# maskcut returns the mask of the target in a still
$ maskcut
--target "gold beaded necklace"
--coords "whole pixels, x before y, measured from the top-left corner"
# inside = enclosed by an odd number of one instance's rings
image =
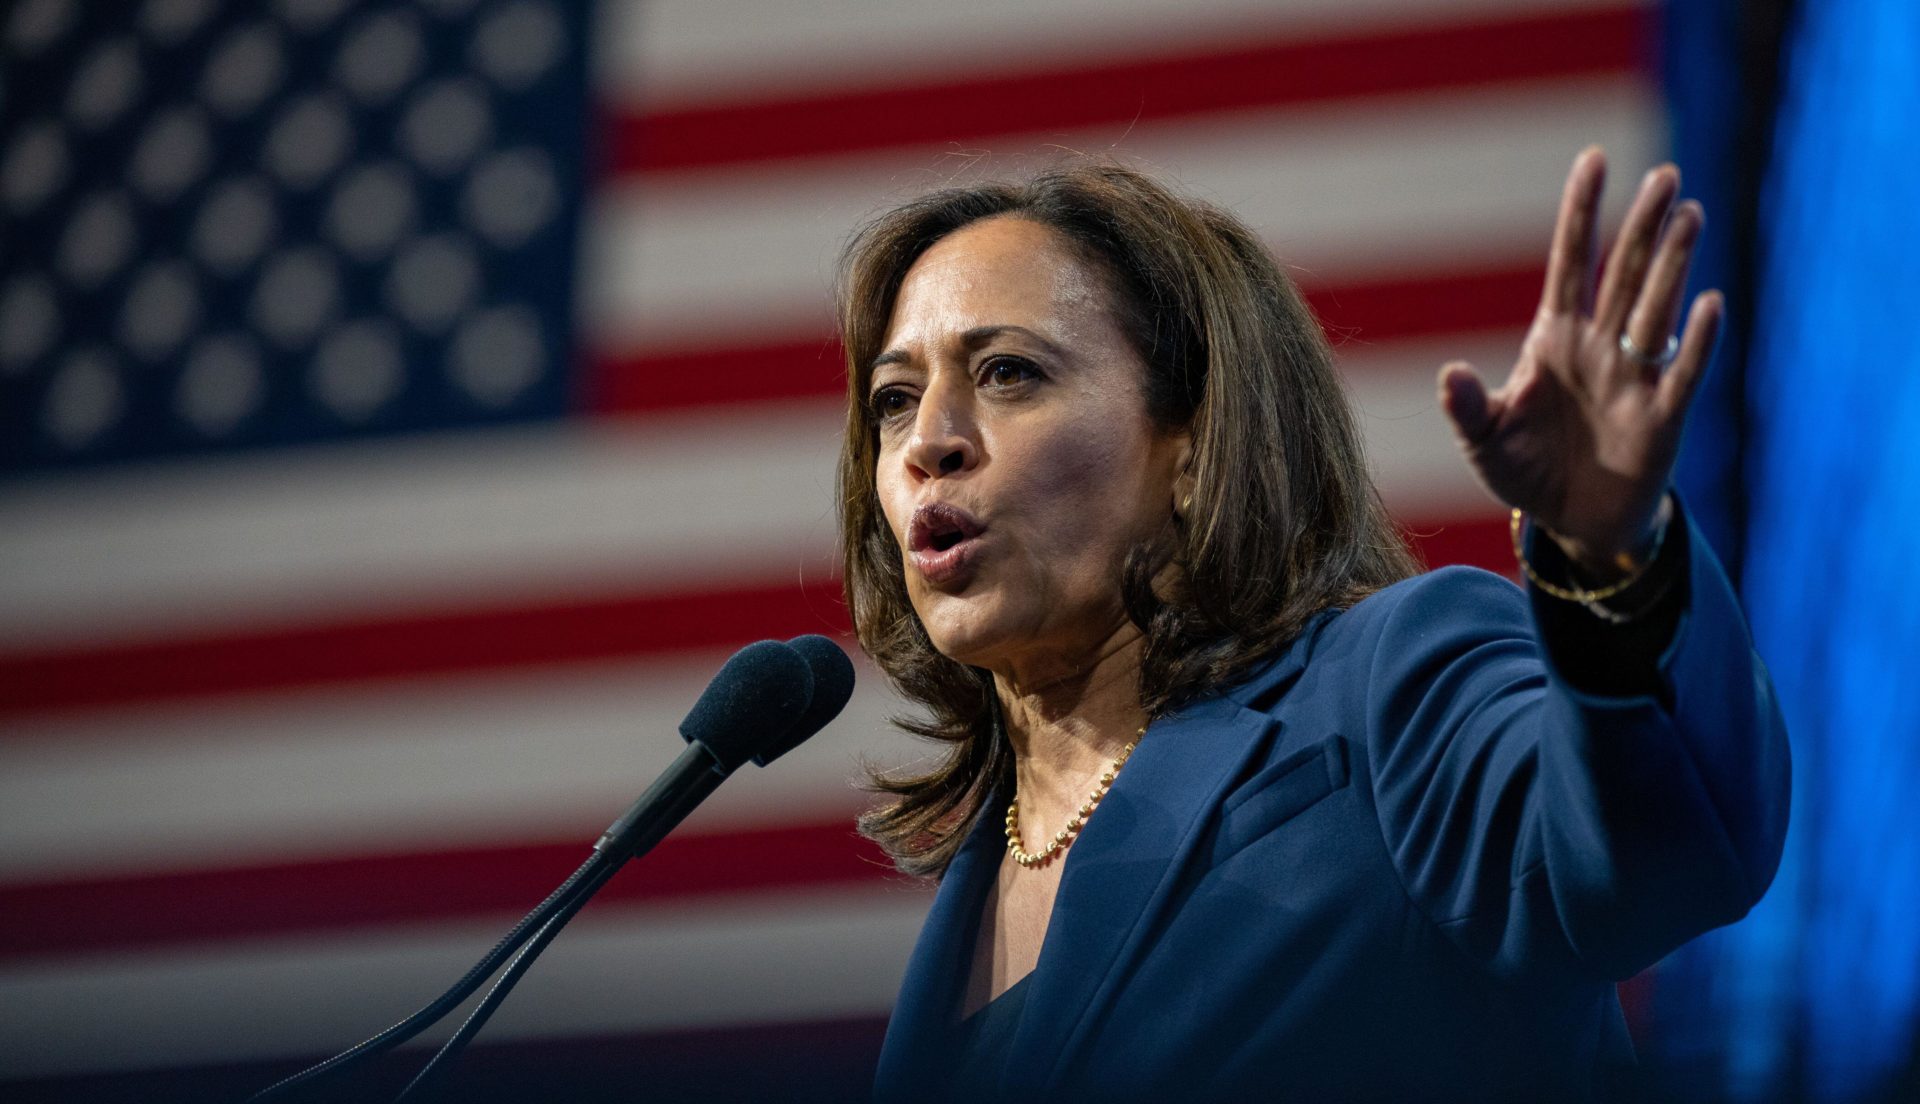
[[[1006,828],[1009,852],[1016,863],[1031,870],[1046,864],[1076,837],[1109,790],[1118,772],[1128,759],[1145,732],[1143,727],[1137,731],[1136,739],[1125,746],[1075,815],[1044,849],[1030,853],[1025,850],[1018,826],[1018,799],[1017,792],[1007,811]]]

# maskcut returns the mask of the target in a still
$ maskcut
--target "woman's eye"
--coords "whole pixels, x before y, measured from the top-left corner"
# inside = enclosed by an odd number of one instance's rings
[[[871,409],[876,418],[886,420],[906,410],[909,405],[909,397],[898,388],[888,387],[874,393],[870,400]]]
[[[1021,383],[1039,376],[1038,369],[1029,362],[1018,358],[1000,357],[988,362],[985,375],[987,383],[1004,387]]]

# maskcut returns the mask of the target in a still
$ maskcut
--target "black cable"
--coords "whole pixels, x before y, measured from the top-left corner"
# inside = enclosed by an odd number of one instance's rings
[[[369,1060],[403,1043],[439,1021],[474,993],[503,962],[562,911],[578,908],[619,864],[597,851],[544,900],[517,923],[501,940],[446,992],[405,1019],[345,1051],[271,1085],[248,1098],[245,1104],[262,1104],[322,1076],[336,1072],[356,1062]]]
[[[618,865],[610,865],[583,885],[580,893],[568,904],[556,912],[513,957],[501,975],[459,1028],[395,1099],[394,1104],[427,1104],[437,1095],[440,1083],[466,1046],[488,1021],[544,949],[614,873]]]

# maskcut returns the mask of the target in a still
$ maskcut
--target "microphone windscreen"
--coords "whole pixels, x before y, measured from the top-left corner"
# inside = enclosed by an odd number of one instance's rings
[[[790,728],[752,757],[753,762],[763,767],[820,731],[842,711],[850,699],[855,679],[853,665],[843,650],[829,638],[815,633],[788,640],[787,645],[804,658],[811,671],[813,691],[809,705]]]
[[[769,640],[748,645],[727,660],[680,725],[680,733],[690,742],[700,742],[712,753],[723,773],[730,773],[766,746],[769,740],[778,740],[807,709],[813,695],[813,675],[807,659],[786,644]]]

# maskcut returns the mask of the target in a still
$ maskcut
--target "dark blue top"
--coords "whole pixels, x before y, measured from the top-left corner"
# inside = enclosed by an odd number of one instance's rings
[[[1706,929],[1740,918],[1767,888],[1783,846],[1790,776],[1784,726],[1730,586],[1697,531],[1680,536],[1682,609],[1641,690],[1569,680],[1576,653],[1606,654],[1600,619],[1483,571],[1450,567],[1405,581],[1319,619],[1248,681],[1154,722],[1067,855],[1042,946],[992,1085],[971,1099],[1410,1101],[1603,1100],[1634,1059],[1612,986]],[[966,1041],[958,1015],[979,919],[1005,849],[998,817],[981,815],[948,869],[911,960],[881,1055],[875,1095],[885,1102],[938,1098]]]
[[[1032,975],[1031,971],[964,1020],[960,1025],[952,1072],[946,1080],[945,1098],[956,1101],[977,1101],[994,1099],[1024,1011],[1026,995]]]

